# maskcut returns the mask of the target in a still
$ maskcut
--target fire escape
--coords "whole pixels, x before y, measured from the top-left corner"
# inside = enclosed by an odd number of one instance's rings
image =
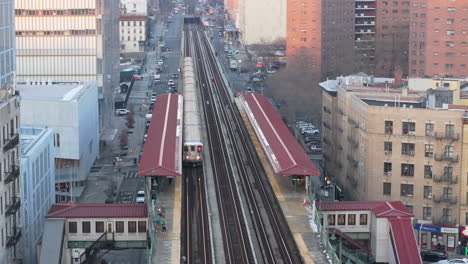
[[[10,197],[6,197],[5,202],[5,215],[8,221],[12,223],[11,228],[12,229],[6,230],[6,247],[12,250],[13,254],[12,254],[14,263],[22,263],[20,252],[20,247],[19,243],[21,238],[21,232],[19,214],[19,210],[21,206],[21,203],[19,195],[19,178],[20,172],[15,157],[12,155],[7,157],[10,158],[12,164],[5,173],[4,183],[10,191]],[[3,139],[3,151],[6,155],[11,150],[17,147],[19,143],[19,134],[12,131],[9,138]]]
[[[376,33],[376,0],[355,0],[355,50],[356,58],[359,68],[355,71],[363,71],[371,74],[375,64],[375,59]]]
[[[81,264],[87,264],[96,263],[96,260],[97,262],[96,256],[99,251],[103,249],[112,249],[114,246],[115,241],[114,238],[114,233],[112,232],[104,232],[101,236],[88,247],[86,248],[84,253],[80,255],[79,262]]]
[[[437,140],[444,141],[442,140],[448,141],[445,146],[445,149],[443,153],[434,155],[434,160],[441,162],[447,162],[444,168],[444,172],[439,175],[433,175],[433,182],[444,182],[443,193],[433,195],[433,201],[439,204],[443,204],[443,215],[439,218],[433,220],[434,224],[444,225],[449,226],[455,226],[456,222],[453,217],[451,213],[451,208],[458,203],[458,197],[452,194],[452,189],[451,185],[458,183],[458,176],[453,175],[452,165],[459,162],[459,156],[454,154],[453,151],[454,148],[453,143],[459,140],[459,135],[454,133],[452,129],[447,129],[445,133],[435,133],[435,137]]]

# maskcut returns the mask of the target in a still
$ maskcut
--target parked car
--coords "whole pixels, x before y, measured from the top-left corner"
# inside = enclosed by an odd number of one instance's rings
[[[136,203],[142,204],[145,203],[145,192],[143,191],[138,191],[136,197]]]
[[[175,74],[172,74],[172,78],[177,79],[178,78],[178,74],[177,73],[173,73]]]
[[[156,98],[158,97],[155,96],[151,96],[150,102],[152,103],[156,102]]]
[[[304,134],[317,135],[319,134],[319,130],[315,129],[309,129],[301,131],[301,134],[306,135]]]
[[[161,59],[160,58],[157,62],[158,67],[159,66],[162,66],[163,64],[163,60]]]
[[[440,264],[468,264],[468,259],[466,258],[462,258],[464,259],[455,259],[445,260],[441,260],[436,263]]]
[[[168,85],[170,86],[175,84],[174,80],[173,79],[169,79],[171,80],[168,80]]]
[[[322,150],[321,145],[312,145],[310,148],[312,151],[319,152]]]
[[[143,78],[143,76],[138,75],[134,75],[133,78],[135,80],[142,80]]]
[[[444,260],[448,258],[448,255],[446,251],[436,250],[426,250],[420,252],[422,260],[429,261],[437,261]]]
[[[116,109],[116,114],[120,116],[127,115],[129,112],[130,114],[130,111],[126,109]]]

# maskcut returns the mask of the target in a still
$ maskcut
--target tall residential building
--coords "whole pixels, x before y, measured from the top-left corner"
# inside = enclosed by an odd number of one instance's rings
[[[77,83],[92,80],[97,80],[99,88],[100,108],[100,128],[109,127],[113,115],[114,99],[114,88],[118,86],[119,46],[119,2],[114,0],[84,0],[76,1],[68,0],[64,1],[46,0],[37,1],[15,0],[16,45],[17,83],[22,84],[50,84]]]
[[[411,0],[410,40],[409,71],[410,76],[449,77],[464,77],[468,76],[467,60],[468,46],[468,2],[461,0]]]
[[[22,238],[20,212],[21,204],[20,200],[21,180],[20,182],[19,155],[19,96],[17,96],[13,82],[15,71],[14,5],[13,0],[0,0],[0,128],[0,138],[2,139],[0,143],[0,179],[0,256],[0,263],[4,264],[21,263],[22,255]]]
[[[55,154],[55,170],[56,202],[62,202],[75,201],[82,194],[90,170],[99,154],[98,99],[98,89],[95,80],[81,84],[41,85],[17,85],[21,93],[21,123],[26,126],[51,128],[54,130],[53,143]]]
[[[325,2],[321,1],[308,1],[288,0],[286,4],[287,6],[287,14],[286,53],[288,60],[288,67],[295,69],[303,69],[313,76],[314,79],[321,80],[345,74],[351,74],[354,70],[354,26],[355,16],[354,14],[355,0],[347,0],[343,1],[333,0]]]
[[[123,56],[138,56],[143,57],[146,40],[146,16],[138,15],[128,15],[124,14],[120,16],[120,38],[121,52]]]
[[[356,12],[355,28],[356,72],[361,71],[378,76],[393,76],[396,68],[400,69],[403,75],[408,75],[408,49],[410,10],[410,0],[379,1],[373,0],[357,0],[355,8]]]
[[[460,199],[461,179],[467,176],[462,174],[462,139],[465,110],[453,109],[449,107],[453,102],[453,90],[441,88],[420,91],[410,90],[406,88],[392,88],[393,79],[383,79],[364,76],[348,76],[320,83],[323,88],[322,101],[324,111],[322,115],[324,152],[327,173],[335,178],[344,191],[346,199],[357,200],[398,200],[403,202],[413,213],[417,219],[440,226],[454,226],[460,223],[459,218],[460,204],[465,203]]]
[[[37,250],[37,246],[43,235],[45,217],[51,206],[55,201],[55,169],[54,165],[55,151],[53,143],[54,134],[52,129],[43,127],[21,127],[20,131],[21,139],[21,170],[22,192],[21,203],[22,209],[23,245],[24,249],[23,254],[23,263],[28,264],[38,263]]]
[[[251,45],[260,44],[264,45],[275,44],[283,44],[286,37],[286,0],[258,0],[254,1],[246,0],[237,0],[232,2],[233,7],[237,6],[237,10],[229,10],[235,19],[235,26],[238,28],[240,41],[245,45]]]

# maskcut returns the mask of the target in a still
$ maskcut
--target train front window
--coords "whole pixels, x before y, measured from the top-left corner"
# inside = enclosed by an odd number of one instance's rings
[[[189,149],[188,146],[184,146],[184,152],[188,152]]]
[[[191,151],[195,151],[195,146],[191,146],[190,149],[191,147]]]

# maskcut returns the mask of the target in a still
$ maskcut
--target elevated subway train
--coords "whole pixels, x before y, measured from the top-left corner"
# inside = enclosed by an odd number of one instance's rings
[[[182,71],[183,81],[184,118],[183,135],[183,164],[189,166],[201,166],[203,159],[203,145],[201,133],[201,122],[200,113],[198,109],[199,105],[194,71],[193,60],[191,57],[185,57],[183,63],[183,67]]]

